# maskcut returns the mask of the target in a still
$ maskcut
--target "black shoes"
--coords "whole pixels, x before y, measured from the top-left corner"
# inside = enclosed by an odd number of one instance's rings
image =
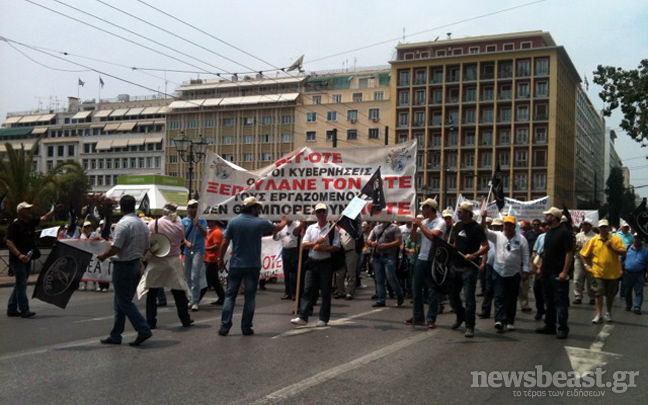
[[[227,336],[229,332],[228,330],[221,328],[218,331],[218,335],[223,336]]]
[[[133,346],[134,347],[139,346],[145,341],[152,337],[152,334],[148,334],[150,335],[138,335],[138,336],[133,342],[129,343],[129,346]]]
[[[105,344],[119,345],[122,343],[119,341],[114,340],[110,337],[99,340],[101,341],[100,342],[100,343]]]
[[[556,330],[555,329],[551,329],[546,327],[541,327],[543,328],[537,328],[535,332],[539,334],[543,334],[550,335],[556,334]]]
[[[220,306],[223,305],[224,301],[224,300],[219,299],[210,303],[212,305]],[[282,299],[284,299],[283,297]]]
[[[426,323],[422,320],[413,320],[413,318],[410,318],[405,321],[406,326],[407,325],[413,325],[411,324],[418,325],[423,325]]]
[[[578,305],[582,303],[582,302],[581,298],[576,298],[575,300],[574,298],[573,304]]]
[[[242,333],[244,336],[252,336],[254,334],[254,330],[252,329],[246,329],[248,330],[243,330]]]
[[[404,302],[405,297],[403,296],[401,296],[397,298],[397,304],[400,308]]]
[[[457,329],[462,325],[464,321],[462,320],[456,320],[451,327],[452,330],[456,330]]]
[[[556,338],[561,340],[563,339],[567,339],[568,335],[568,333],[563,331],[558,331],[556,334]]]
[[[486,313],[482,312],[483,313],[477,314],[478,318],[483,319],[489,319],[490,317],[490,315]]]
[[[7,311],[7,316],[10,317],[17,317],[21,316],[20,312],[16,311]]]
[[[35,316],[36,314],[35,312],[27,311],[26,312],[22,312],[20,313],[20,317],[25,318],[29,318]]]
[[[186,328],[186,327],[190,327],[195,321],[192,319],[187,320],[189,321],[182,322],[182,326]]]
[[[371,306],[375,308],[381,307],[385,307],[387,305],[384,303],[375,303]]]

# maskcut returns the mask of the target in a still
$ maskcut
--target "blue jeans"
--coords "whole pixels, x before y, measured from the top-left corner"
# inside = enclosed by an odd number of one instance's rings
[[[114,325],[109,337],[114,341],[121,342],[125,325],[126,316],[134,328],[138,332],[138,336],[146,337],[153,335],[145,319],[139,311],[133,300],[140,277],[140,260],[118,262],[113,262],[112,278],[114,291]]]
[[[635,310],[641,310],[643,299],[644,271],[635,272],[631,272],[626,270],[623,277],[625,290],[624,294],[627,308],[632,308]],[[635,296],[634,309],[632,303],[632,292],[634,288]]]
[[[299,252],[299,248],[293,248],[291,249],[284,249],[282,253],[282,257],[284,277],[284,291],[286,295],[293,299],[296,297],[296,287],[298,266]]]
[[[543,273],[541,275],[542,288],[546,307],[545,322],[545,328],[549,330],[556,330],[556,321],[558,324],[558,330],[565,333],[569,333],[569,327],[567,326],[568,318],[569,294],[569,283],[566,279],[565,281],[555,280],[558,275]]]
[[[431,271],[431,262],[427,260],[417,260],[415,268],[413,270],[412,284],[413,302],[413,321],[422,321],[424,318],[424,286],[427,286],[428,290],[429,307],[426,321],[430,323],[436,323],[436,319],[438,311],[438,294],[434,287]]]
[[[201,291],[201,284],[205,284],[202,286],[206,288],[206,279],[204,259],[204,253],[200,252],[190,253],[184,255],[185,272],[186,278],[190,288],[191,296],[190,304],[199,304],[201,297],[200,293]]]
[[[252,321],[254,316],[255,306],[255,298],[260,275],[260,267],[256,267],[240,268],[230,267],[227,279],[227,288],[222,312],[221,329],[228,331],[232,326],[232,321],[233,311],[240,286],[243,281],[245,282],[244,304],[241,325],[241,330],[246,331],[252,329]]]
[[[394,256],[390,255],[378,255],[374,257],[373,264],[375,276],[377,293],[377,303],[381,304],[385,304],[386,298],[386,287],[385,282],[387,281],[398,298],[403,297],[403,292],[399,283],[396,277],[396,260]]]
[[[466,323],[466,328],[474,328],[475,324],[476,299],[475,294],[478,270],[472,265],[467,265],[468,267],[454,267],[450,272],[451,292],[449,297],[452,308],[456,311],[456,321]],[[460,294],[462,289],[464,290],[465,302],[465,309],[461,299]]]
[[[494,287],[494,300],[495,306],[494,317],[496,322],[512,325],[514,325],[517,306],[517,299],[520,287],[521,275],[518,273],[513,276],[507,277],[503,277],[496,271],[492,271],[492,283]]]
[[[14,257],[10,257],[10,265],[15,277],[15,284],[8,302],[8,313],[14,313],[18,312],[18,308],[22,312],[29,312],[29,304],[26,291],[28,278],[31,270],[31,261],[25,263]]]

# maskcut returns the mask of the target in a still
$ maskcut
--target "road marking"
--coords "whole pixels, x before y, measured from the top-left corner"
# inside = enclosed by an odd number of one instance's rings
[[[258,405],[284,401],[312,387],[319,385],[339,376],[340,375],[380,359],[414,344],[424,340],[434,335],[437,331],[433,332],[417,334],[416,336],[405,339],[370,353],[345,364],[337,366],[295,383],[269,394],[252,403]]]
[[[594,351],[601,352],[604,345],[611,332],[614,328],[615,325],[605,324],[597,336],[595,340],[590,346],[590,350]]]
[[[109,315],[111,316],[92,318],[75,321],[72,323],[81,323],[97,321],[101,321],[109,319],[113,319],[114,315]],[[166,308],[158,310],[158,314],[164,313],[172,311],[173,310],[169,308]]]
[[[603,368],[612,359],[617,359],[622,357],[621,355],[602,351],[605,342],[614,328],[614,325],[606,324],[600,331],[594,341],[588,349],[576,347],[564,346],[573,370],[581,375],[588,373],[592,373],[598,368]]]
[[[365,316],[383,311],[389,308],[385,307],[354,315],[344,318],[334,320],[329,322],[327,327],[317,327],[314,325],[308,325],[300,326],[292,330],[282,333],[271,338],[271,339],[275,339],[283,337],[295,336],[298,335],[313,332],[314,330],[318,330],[327,329],[331,326],[337,326],[349,323],[351,320]]]

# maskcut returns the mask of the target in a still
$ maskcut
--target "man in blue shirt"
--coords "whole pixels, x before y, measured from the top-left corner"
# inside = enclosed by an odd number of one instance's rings
[[[232,325],[233,309],[241,282],[245,281],[244,305],[241,323],[243,335],[249,336],[254,334],[252,327],[255,305],[255,297],[261,269],[261,238],[265,235],[270,235],[274,232],[279,232],[286,226],[287,218],[283,216],[281,222],[276,225],[267,220],[258,218],[262,207],[255,197],[248,197],[243,202],[241,214],[229,221],[223,236],[223,241],[218,261],[219,268],[223,268],[223,260],[231,241],[232,247],[232,254],[229,261],[229,270],[227,278],[227,289],[223,307],[221,325],[218,334],[226,337]]]
[[[182,219],[185,231],[184,263],[187,282],[188,282],[191,294],[190,300],[191,310],[195,312],[199,310],[198,304],[201,297],[200,293],[202,289],[207,287],[207,283],[204,263],[205,247],[205,239],[207,235],[207,224],[206,220],[199,220],[197,217],[198,201],[193,199],[188,202],[187,209],[188,216]]]
[[[623,277],[624,285],[625,289],[626,311],[632,310],[632,290],[634,289],[635,294],[634,311],[636,315],[641,315],[641,307],[643,299],[643,289],[645,273],[648,269],[648,250],[643,244],[643,239],[635,233],[633,244],[628,248],[625,260],[625,269]]]

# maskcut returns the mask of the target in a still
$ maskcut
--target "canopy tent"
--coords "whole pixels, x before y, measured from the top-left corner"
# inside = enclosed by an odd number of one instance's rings
[[[117,201],[124,195],[129,194],[136,198],[136,207],[139,207],[144,196],[148,195],[151,211],[153,215],[161,215],[163,206],[167,203],[173,203],[178,205],[178,211],[186,212],[186,206],[188,199],[188,190],[184,185],[184,179],[174,177],[158,175],[137,175],[133,176],[118,176],[118,184],[106,192],[107,196]]]

